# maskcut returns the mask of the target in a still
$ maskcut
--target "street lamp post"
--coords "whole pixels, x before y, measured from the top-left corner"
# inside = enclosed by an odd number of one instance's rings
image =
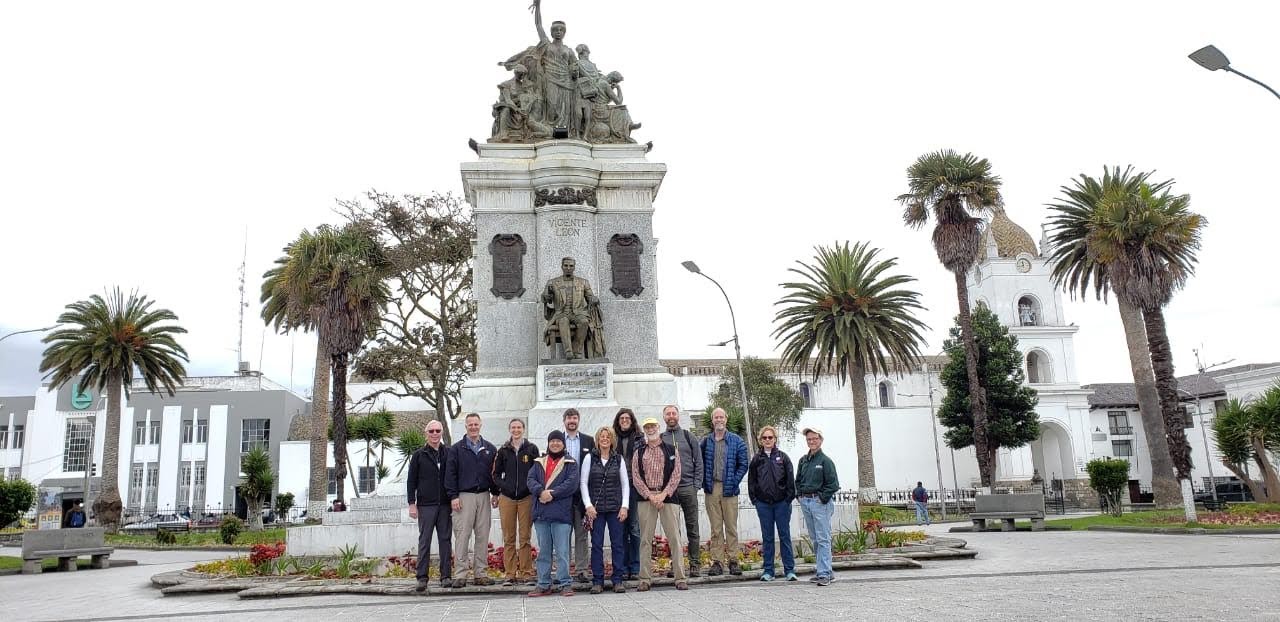
[[[1280,92],[1260,81],[1230,67],[1230,62],[1224,53],[1212,45],[1208,45],[1190,54],[1189,58],[1206,69],[1213,71],[1221,69],[1239,76],[1248,80],[1266,89],[1280,99]]]
[[[930,406],[931,423],[935,458],[936,471],[939,491],[942,520],[946,520],[947,516],[946,511],[945,491],[940,460],[940,452],[938,442],[936,414],[934,399],[934,389],[927,362],[921,366],[929,382],[929,389],[928,394]],[[919,394],[897,393],[901,396],[912,397],[919,397]],[[953,476],[954,480],[954,452],[952,456]],[[959,506],[959,497],[957,493],[957,513]]]
[[[1195,395],[1196,403],[1196,414],[1199,422],[1206,455],[1206,465],[1209,472],[1211,493],[1215,504],[1219,500],[1216,491],[1216,477],[1213,470],[1213,462],[1207,439],[1206,424],[1204,416],[1209,413],[1204,413],[1201,408],[1202,394]],[[1205,366],[1201,361],[1198,349],[1193,349],[1197,362],[1197,366],[1200,379],[1200,391],[1203,391],[1205,376],[1206,371],[1231,363],[1236,359],[1233,359]]]
[[[51,330],[57,327],[56,325],[40,328],[22,330],[11,332],[0,337],[0,341],[1,341],[15,335],[29,333],[43,332]]]
[[[681,264],[689,271],[704,277],[716,285],[724,297],[730,313],[733,332],[732,340],[734,344],[740,387],[746,434],[749,452],[754,455],[755,448],[754,429],[751,422],[742,363],[740,344],[736,323],[736,318],[729,298],[723,287],[714,279],[701,271],[694,261],[685,261]]]

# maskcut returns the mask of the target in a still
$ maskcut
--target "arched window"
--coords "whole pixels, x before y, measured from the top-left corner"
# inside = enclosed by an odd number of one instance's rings
[[[812,387],[810,383],[806,382],[802,382],[799,387],[799,391],[802,398],[804,408],[813,408],[812,391]]]
[[[1027,379],[1028,383],[1034,384],[1053,383],[1052,374],[1050,361],[1048,356],[1044,353],[1040,351],[1032,351],[1027,354]]]
[[[1019,300],[1017,305],[1018,315],[1018,325],[1023,326],[1036,326],[1042,324],[1041,312],[1039,303],[1033,296],[1022,296]]]
[[[892,384],[888,381],[881,381],[878,385],[878,402],[880,407],[887,408],[893,406],[893,395]]]

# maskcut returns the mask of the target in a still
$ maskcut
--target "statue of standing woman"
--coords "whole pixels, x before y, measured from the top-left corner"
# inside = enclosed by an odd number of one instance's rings
[[[579,138],[575,116],[576,101],[575,90],[579,70],[576,54],[564,41],[566,26],[563,21],[553,21],[551,25],[551,39],[543,29],[540,6],[542,0],[533,0],[531,7],[539,39],[533,54],[539,66],[538,73],[542,79],[545,101],[545,121],[550,127],[568,132],[570,138]]]

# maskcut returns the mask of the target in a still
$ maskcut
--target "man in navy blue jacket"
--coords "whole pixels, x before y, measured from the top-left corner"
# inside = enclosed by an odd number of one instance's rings
[[[700,441],[704,467],[702,484],[711,534],[709,547],[712,563],[707,575],[713,576],[722,575],[726,567],[731,575],[742,575],[738,560],[739,546],[737,531],[739,485],[749,470],[749,462],[746,445],[742,438],[727,429],[727,413],[721,408],[716,408],[712,414],[712,433]]]
[[[480,436],[481,418],[476,412],[465,416],[466,435],[450,448],[450,468],[446,470],[445,486],[452,507],[453,539],[455,569],[453,587],[458,588],[464,587],[469,573],[474,573],[474,585],[492,585],[492,580],[487,577],[487,548],[492,517],[492,504],[498,489],[492,478],[494,464],[497,452],[495,446]],[[474,534],[474,547],[470,546]]]

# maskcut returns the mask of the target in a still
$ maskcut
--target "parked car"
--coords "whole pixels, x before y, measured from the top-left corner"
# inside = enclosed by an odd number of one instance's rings
[[[1217,501],[1222,502],[1250,502],[1254,501],[1251,490],[1243,481],[1230,481],[1216,484]],[[1207,491],[1195,495],[1195,501],[1200,503],[1213,502],[1214,496],[1212,492]]]
[[[173,529],[180,529],[185,530],[190,528],[191,524],[189,517],[176,514],[156,514],[142,520],[123,527],[123,531],[154,531],[162,528]]]

